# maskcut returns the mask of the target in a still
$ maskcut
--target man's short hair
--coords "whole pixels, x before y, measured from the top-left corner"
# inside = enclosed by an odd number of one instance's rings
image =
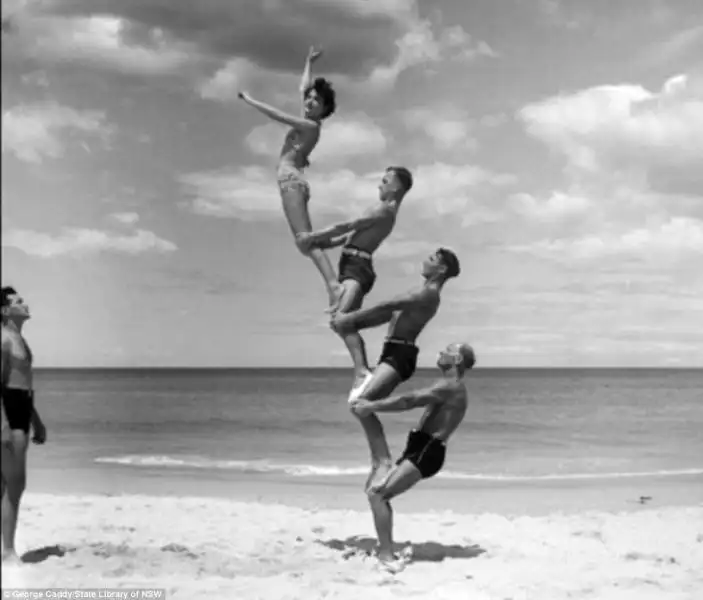
[[[467,344],[461,344],[459,350],[464,368],[469,369],[473,368],[476,362],[475,352],[471,346]]]
[[[324,108],[323,112],[321,114],[321,118],[325,119],[333,114],[336,109],[336,93],[329,81],[323,77],[317,77],[314,81],[305,91],[304,95],[305,99],[314,89],[316,92]]]
[[[456,277],[460,274],[460,264],[458,258],[454,252],[446,248],[439,248],[438,253],[442,262],[446,268],[446,279],[450,279]]]
[[[411,172],[407,168],[400,166],[391,166],[386,169],[387,172],[393,172],[400,182],[403,187],[404,192],[406,193],[410,191],[413,185],[413,178]]]
[[[10,304],[9,300],[10,296],[16,295],[17,291],[13,287],[9,286],[4,286],[1,290],[1,300],[0,307],[4,307]]]

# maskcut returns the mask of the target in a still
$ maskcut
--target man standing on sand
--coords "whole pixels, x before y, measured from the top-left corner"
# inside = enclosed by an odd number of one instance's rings
[[[331,327],[340,334],[356,331],[389,323],[388,332],[378,364],[369,382],[361,391],[357,398],[373,402],[389,396],[401,382],[408,380],[415,372],[419,350],[415,343],[420,334],[436,313],[440,304],[440,295],[446,281],[460,275],[460,265],[457,257],[451,250],[440,248],[422,263],[422,275],[425,281],[421,287],[375,306],[345,314],[336,313],[331,322]],[[384,478],[392,467],[391,456],[380,420],[374,413],[359,418],[368,441],[371,457],[371,470],[365,485],[365,492],[380,478]]]
[[[324,249],[343,245],[340,257],[338,279],[345,289],[337,308],[338,312],[343,313],[358,310],[375,283],[376,276],[373,266],[372,255],[393,230],[401,202],[413,185],[412,175],[405,167],[393,166],[387,168],[379,187],[380,205],[368,211],[361,217],[337,224],[322,230],[310,233],[300,233],[296,236],[302,252],[314,248]],[[340,333],[350,353],[354,367],[354,380],[350,396],[350,400],[355,398],[369,381],[372,375],[369,368],[363,339],[356,330],[345,333]]]
[[[2,333],[2,379],[0,391],[2,410],[2,544],[2,562],[20,562],[15,547],[15,536],[20,502],[26,483],[27,453],[30,427],[34,433],[32,441],[37,444],[43,444],[46,440],[46,429],[34,405],[32,353],[22,334],[22,327],[30,317],[29,308],[13,287],[3,287],[1,291]]]
[[[390,500],[407,491],[423,479],[429,479],[438,473],[444,465],[447,442],[464,419],[468,406],[468,396],[464,381],[465,371],[472,368],[476,362],[474,350],[467,344],[451,344],[439,353],[436,364],[444,377],[429,388],[379,400],[361,399],[352,404],[352,410],[360,419],[368,418],[375,413],[406,411],[421,407],[425,409],[416,428],[410,431],[404,451],[394,466],[390,467],[390,454],[376,458],[388,470],[368,486],[367,491],[379,542],[378,559],[386,569],[394,573],[402,569],[405,564],[394,557],[392,536],[393,516]]]

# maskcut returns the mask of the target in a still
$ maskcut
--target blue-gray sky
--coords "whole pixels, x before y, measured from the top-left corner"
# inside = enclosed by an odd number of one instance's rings
[[[437,348],[455,340],[475,344],[481,366],[703,365],[703,4],[696,0],[435,0],[427,3],[413,0],[10,0],[3,2],[2,75],[2,204],[3,283],[15,285],[30,303],[35,317],[26,328],[40,366],[244,365],[343,366],[351,363],[342,344],[326,326],[324,288],[312,264],[295,252],[275,185],[274,166],[285,130],[235,99],[239,88],[289,111],[298,111],[298,80],[308,46],[315,42],[326,50],[317,70],[332,79],[338,92],[339,111],[326,123],[309,171],[313,223],[321,228],[377,203],[377,181],[386,165],[403,164],[414,172],[416,184],[404,203],[396,230],[377,256],[378,281],[367,302],[372,303],[416,285],[421,260],[440,244],[454,248],[462,261],[463,275],[446,286],[443,308],[421,338],[421,365],[432,364]],[[377,356],[384,330],[365,333],[372,359]]]

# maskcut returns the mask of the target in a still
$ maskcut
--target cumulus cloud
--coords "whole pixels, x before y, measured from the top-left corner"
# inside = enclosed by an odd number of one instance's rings
[[[442,105],[433,107],[424,107],[409,109],[403,112],[401,118],[407,130],[421,132],[429,138],[438,150],[451,150],[462,149],[474,150],[477,146],[475,132],[478,122],[469,115],[467,111],[453,106]]]
[[[189,173],[182,176],[180,182],[189,207],[195,213],[214,217],[237,218],[244,220],[262,220],[281,217],[280,198],[273,169],[254,166],[237,169]],[[341,215],[357,210],[378,196],[377,183],[374,176],[360,177],[348,169],[339,169],[322,176],[318,175],[310,178],[314,205],[316,214]]]
[[[159,237],[153,232],[139,229],[129,234],[117,234],[101,230],[82,228],[68,228],[58,235],[23,229],[15,229],[2,233],[2,247],[18,249],[28,255],[41,258],[50,258],[64,256],[78,257],[105,252],[111,252],[132,255],[137,255],[149,252],[163,253],[175,251],[177,247],[174,243]]]
[[[174,39],[158,26],[146,27],[114,14],[110,11],[73,15],[61,15],[49,10],[42,12],[36,9],[38,3],[34,9],[23,12],[13,20],[12,43],[3,47],[3,52],[8,52],[8,59],[29,57],[41,64],[73,63],[96,66],[126,73],[149,75],[176,73],[199,56],[193,44]]]
[[[587,212],[592,205],[591,199],[580,195],[574,195],[559,191],[553,191],[545,200],[534,195],[526,193],[513,194],[510,198],[510,203],[515,211],[531,219],[553,222],[567,218],[580,216]]]
[[[411,168],[415,182],[402,211],[425,217],[450,219],[455,223],[467,225],[480,221],[498,219],[498,215],[482,202],[482,196],[515,183],[513,176],[490,171],[477,166],[449,164],[439,162]],[[180,182],[190,210],[203,215],[254,220],[280,218],[281,213],[279,192],[272,169],[254,166],[237,169],[189,173],[182,176]],[[348,169],[333,169],[326,172],[311,174],[309,178],[315,214],[340,217],[349,216],[365,209],[378,198],[378,187],[383,171],[358,174]]]
[[[612,257],[642,259],[654,264],[675,261],[696,256],[703,259],[703,222],[692,218],[676,217],[665,222],[618,232],[605,231],[599,234],[593,234],[571,239],[551,239],[543,240],[527,245],[517,246],[512,249],[519,252],[527,252],[561,260],[592,260]]]
[[[334,162],[355,156],[380,154],[386,150],[387,146],[386,135],[382,128],[366,115],[357,115],[334,120],[324,126],[319,144],[314,151],[310,160],[316,163]],[[268,157],[276,155],[280,150],[286,131],[282,126],[274,123],[270,123],[254,128],[245,139],[250,150],[256,154]]]
[[[62,156],[68,143],[74,135],[98,137],[104,142],[113,130],[102,111],[81,111],[53,102],[41,103],[15,106],[3,112],[2,121],[2,152],[8,152],[25,161],[40,164],[44,158],[58,158]]]
[[[110,215],[112,219],[126,225],[132,225],[138,222],[140,217],[137,213],[133,212],[123,212],[119,213],[114,213]]]
[[[630,172],[646,176],[653,187],[663,180],[671,181],[681,177],[703,187],[699,165],[703,150],[703,81],[690,81],[686,75],[678,75],[666,81],[659,92],[652,92],[639,85],[611,85],[594,87],[571,94],[553,97],[524,107],[518,115],[525,124],[529,134],[539,139],[567,158],[572,169],[590,172]]]
[[[436,27],[419,15],[417,0],[288,0],[240,0],[234,3],[217,0],[175,0],[165,3],[160,0],[73,0],[65,3],[28,2],[19,4],[5,30],[14,38],[10,52],[45,61],[70,61],[87,62],[136,74],[177,73],[186,67],[196,66],[200,72],[207,71],[213,75],[200,82],[200,91],[205,98],[228,99],[234,87],[240,84],[243,74],[253,71],[298,72],[311,39],[325,48],[325,69],[333,75],[359,78],[382,85],[392,84],[402,71],[413,66],[442,59],[471,60],[496,54],[485,41],[477,40],[458,26],[447,28]]]
[[[700,254],[703,183],[700,166],[703,153],[703,81],[684,75],[668,78],[656,93],[636,84],[604,85],[549,98],[524,107],[518,114],[529,134],[542,142],[565,161],[565,180],[561,189],[539,194],[521,193],[510,198],[511,208],[532,224],[571,223],[568,230],[561,229],[557,236],[538,231],[539,240],[517,244],[518,249],[542,256],[579,260],[614,258],[676,262]]]

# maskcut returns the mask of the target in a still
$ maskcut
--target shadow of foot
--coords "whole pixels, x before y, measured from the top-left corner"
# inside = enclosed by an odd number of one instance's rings
[[[432,541],[413,544],[409,542],[398,542],[394,544],[394,552],[402,552],[409,555],[410,562],[440,562],[447,558],[462,559],[476,558],[487,551],[478,545],[463,546],[458,544],[447,545]],[[352,536],[346,539],[315,540],[315,542],[334,550],[342,552],[345,559],[355,554],[372,555],[378,542],[373,538],[357,536]]]
[[[75,549],[57,545],[47,546],[28,551],[21,558],[22,562],[34,564],[42,562],[52,556],[63,557],[66,553],[73,552]]]

